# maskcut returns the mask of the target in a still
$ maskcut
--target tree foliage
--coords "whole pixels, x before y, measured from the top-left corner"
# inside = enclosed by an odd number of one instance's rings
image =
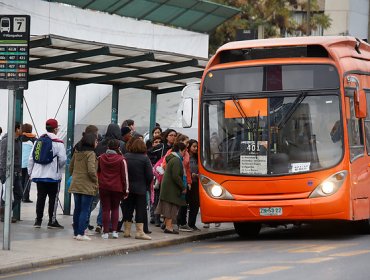
[[[331,26],[331,19],[323,13],[319,13],[319,6],[316,0],[227,0],[215,0],[213,1],[224,5],[236,7],[241,9],[241,13],[218,27],[210,36],[210,54],[213,54],[219,46],[236,39],[236,33],[237,29],[257,29],[259,25],[264,27],[264,38],[282,37],[286,35],[293,36],[306,35],[308,30],[306,22],[299,23],[293,19],[293,11],[301,11],[306,14],[308,1],[310,1],[310,30],[316,30],[320,25],[324,30]]]

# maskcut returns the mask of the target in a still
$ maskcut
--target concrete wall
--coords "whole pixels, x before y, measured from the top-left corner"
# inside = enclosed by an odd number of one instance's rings
[[[324,31],[324,35],[349,35],[357,37],[363,39],[368,37],[369,6],[369,0],[325,0],[325,13],[331,17],[332,21],[332,26],[328,29]]]
[[[140,21],[88,10],[84,10],[67,5],[37,0],[1,0],[0,5],[1,14],[27,14],[31,16],[31,35],[41,35],[52,34],[79,39],[140,48],[157,51],[164,51],[201,57],[208,57],[208,35],[153,24],[147,21]],[[45,119],[54,117],[61,104],[57,117],[62,126],[62,135],[67,122],[68,91],[63,101],[64,95],[68,87],[68,82],[50,81],[37,81],[29,84],[29,88],[24,94],[38,131],[43,132]],[[76,116],[76,124],[80,123],[83,118],[111,93],[111,87],[103,85],[88,85],[77,87]],[[7,90],[0,90],[0,125],[6,132],[7,120]],[[110,121],[110,110],[105,109],[101,113],[99,120]],[[31,117],[24,105],[24,122],[31,122]],[[148,106],[147,102],[142,104],[137,103],[137,108]]]

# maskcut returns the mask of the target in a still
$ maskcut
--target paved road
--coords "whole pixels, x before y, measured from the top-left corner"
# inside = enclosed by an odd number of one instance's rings
[[[0,279],[80,279],[141,279],[145,280],[168,279],[203,279],[222,280],[253,279],[342,279],[370,279],[370,236],[356,234],[350,228],[340,224],[332,224],[326,227],[321,225],[287,228],[265,229],[258,238],[251,240],[241,240],[235,235],[173,246],[126,254],[121,256],[107,257],[88,261],[55,266],[5,275],[0,275]]]

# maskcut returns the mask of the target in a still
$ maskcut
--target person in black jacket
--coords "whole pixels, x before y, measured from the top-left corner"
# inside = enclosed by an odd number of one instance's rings
[[[127,144],[127,149],[128,151],[125,155],[128,167],[128,173],[130,188],[129,196],[124,201],[123,206],[124,237],[130,237],[130,235],[134,209],[136,214],[135,218],[136,226],[136,232],[135,239],[151,240],[151,237],[144,233],[144,222],[147,217],[146,213],[147,209],[147,205],[146,194],[150,189],[153,178],[152,165],[146,153],[146,145],[141,139],[135,138],[131,138]]]

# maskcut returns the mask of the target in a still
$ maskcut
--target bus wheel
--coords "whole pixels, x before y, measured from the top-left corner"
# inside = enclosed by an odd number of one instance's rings
[[[364,219],[366,220],[361,220],[357,222],[357,225],[360,233],[363,234],[370,234],[370,219]]]
[[[244,222],[235,222],[234,225],[235,230],[238,235],[243,238],[251,238],[256,237],[259,233],[261,228],[261,224],[260,223]]]

